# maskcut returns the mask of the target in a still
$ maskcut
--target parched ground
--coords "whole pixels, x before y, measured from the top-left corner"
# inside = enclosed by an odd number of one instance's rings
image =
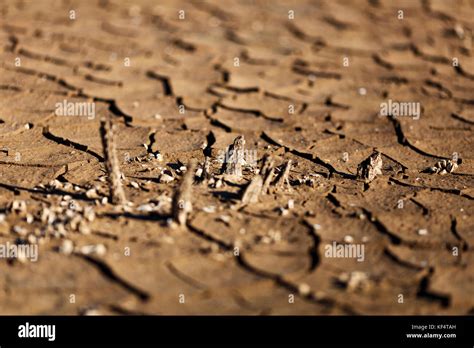
[[[0,258],[0,314],[472,314],[474,310],[474,65],[473,55],[474,1],[260,1],[2,1],[0,8],[0,244],[39,245],[38,261]],[[192,186],[193,210],[185,226],[179,227],[171,221],[171,199],[191,158],[203,164],[205,155],[211,155],[212,180]],[[101,117],[111,119],[116,126],[117,151],[129,206],[123,208],[107,203],[108,189],[99,126]],[[277,175],[290,159],[289,184],[275,185],[255,203],[241,204],[241,193],[267,154],[273,158]],[[219,157],[239,134],[246,138],[246,149],[257,153],[258,165],[244,168],[243,180],[229,180],[219,175]],[[380,116],[380,105],[388,100],[421,103],[421,118]],[[356,177],[357,165],[377,149],[383,157],[382,173],[368,184]],[[327,257],[326,246],[335,244],[365,246],[364,260]],[[56,115],[56,103],[95,103],[95,117]],[[459,157],[459,168],[445,175],[423,173],[424,169],[452,156]]]

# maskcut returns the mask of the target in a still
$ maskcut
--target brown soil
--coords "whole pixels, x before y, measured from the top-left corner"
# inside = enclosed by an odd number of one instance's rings
[[[0,242],[39,244],[39,261],[0,259],[0,314],[465,314],[474,312],[474,60],[472,56],[474,7],[473,1],[231,1],[40,1],[0,1],[0,214]],[[183,227],[172,222],[171,199],[183,178],[181,167],[195,157],[202,166],[205,154],[211,155],[211,181],[192,185],[192,211]],[[115,125],[117,151],[128,207],[113,205],[103,200],[109,195],[100,131],[100,118],[109,118]],[[292,160],[288,183],[270,184],[268,194],[258,196],[258,202],[241,203],[242,190],[255,175],[264,155],[272,155],[275,173],[282,173],[285,162]],[[257,151],[258,165],[243,168],[243,178],[220,179],[217,157],[240,135],[244,135],[247,149]],[[389,100],[421,103],[421,118],[379,116],[380,104]],[[95,102],[95,118],[56,115],[56,102]],[[377,149],[382,154],[382,174],[367,182],[356,177],[358,165]],[[326,257],[325,249],[333,243],[365,246],[365,260]],[[461,160],[457,169],[444,175],[422,172],[442,159],[451,159],[455,152]],[[163,171],[175,179],[167,183]]]

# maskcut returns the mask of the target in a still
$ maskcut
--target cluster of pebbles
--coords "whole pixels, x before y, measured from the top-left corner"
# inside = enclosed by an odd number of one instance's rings
[[[49,237],[60,238],[65,237],[69,231],[76,232],[83,234],[89,234],[91,231],[89,225],[95,218],[95,213],[93,208],[89,206],[83,207],[69,195],[61,196],[61,198],[58,205],[44,206],[39,211],[33,212],[28,211],[26,202],[21,200],[16,200],[11,203],[9,209],[10,213],[18,215],[25,223],[21,225],[14,225],[11,231],[22,237],[28,237],[28,240],[34,242],[39,238]],[[42,229],[37,228],[35,223],[41,223]]]
[[[425,169],[425,172],[432,174],[446,175],[446,174],[454,172],[458,167],[458,161],[452,160],[443,160],[439,161],[433,166],[429,167]]]
[[[103,255],[106,249],[102,244],[74,247],[72,241],[68,239],[70,233],[77,233],[86,235],[91,233],[91,223],[96,219],[96,214],[93,206],[82,205],[70,195],[66,194],[58,198],[57,204],[42,204],[38,210],[37,205],[29,205],[27,201],[23,200],[15,200],[10,203],[6,210],[6,214],[2,214],[2,223],[8,223],[8,215],[12,215],[21,222],[10,226],[11,233],[17,236],[16,243],[43,244],[52,239],[62,239],[62,244],[58,251],[65,254],[70,254],[76,252],[85,255]],[[55,180],[46,185],[39,185],[36,189],[43,189],[47,191],[51,191],[60,189],[78,192],[83,190],[69,183],[63,183]]]

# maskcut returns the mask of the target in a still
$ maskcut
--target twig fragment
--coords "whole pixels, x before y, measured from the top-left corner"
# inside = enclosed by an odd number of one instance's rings
[[[241,200],[243,204],[256,203],[258,202],[260,193],[261,193],[263,184],[263,180],[261,176],[259,175],[255,175],[251,180],[243,192]]]
[[[357,172],[357,178],[362,179],[367,183],[373,181],[377,175],[382,175],[382,165],[383,165],[381,153],[376,151],[374,152],[367,158],[358,165]]]
[[[288,160],[285,164],[283,169],[281,173],[277,179],[276,183],[275,183],[277,187],[282,187],[286,184],[290,185],[289,180],[289,175],[291,168],[292,164],[292,160]]]
[[[265,195],[268,191],[268,189],[273,179],[274,175],[274,163],[273,159],[267,156],[266,156],[263,163],[262,168],[260,172],[263,178],[263,184],[262,188],[261,193]]]
[[[228,150],[224,159],[223,169],[222,172],[235,177],[240,178],[242,175],[242,164],[244,163],[245,139],[242,134],[234,139],[233,144],[229,146]]]
[[[205,158],[202,169],[202,173],[200,177],[201,182],[206,182],[211,178],[210,165],[210,157],[206,156],[205,157]]]
[[[117,157],[115,140],[114,137],[114,132],[115,128],[111,121],[102,119],[100,123],[100,132],[104,153],[105,165],[108,175],[109,190],[110,200],[112,204],[120,205],[124,205],[127,201],[121,180],[122,175],[120,171],[119,162]]]
[[[173,218],[180,226],[184,226],[187,220],[188,214],[192,212],[192,187],[194,179],[196,167],[197,167],[197,159],[192,159],[189,163],[188,167],[183,177],[180,187],[177,189],[173,198],[172,212]]]

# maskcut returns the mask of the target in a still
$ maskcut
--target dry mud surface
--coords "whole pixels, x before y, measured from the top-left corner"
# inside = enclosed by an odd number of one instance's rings
[[[472,314],[474,310],[474,116],[473,1],[155,1],[40,1],[0,1],[0,244],[39,245],[37,263],[25,257],[0,259],[0,313],[6,314]],[[113,205],[103,199],[109,195],[100,131],[101,117],[115,123],[116,145],[128,207]],[[194,157],[200,167],[208,155],[212,179],[192,185],[192,211],[183,227],[171,220],[171,198],[183,179],[183,168]],[[242,191],[256,174],[265,155],[273,157],[275,174],[282,176],[286,161],[291,160],[288,182],[271,183],[267,194],[261,194],[256,202],[241,203]],[[242,180],[221,176],[219,157],[239,134],[244,136],[249,153],[256,153],[258,164],[244,167]],[[421,117],[380,116],[381,104],[389,100],[417,102],[421,107]],[[380,174],[368,184],[357,177],[357,166],[377,149],[383,162]],[[94,103],[95,117],[57,115],[56,103]],[[350,257],[332,258],[326,254],[326,245],[364,245],[363,262]],[[458,169],[444,175],[422,172],[440,160],[454,157],[460,157]]]

